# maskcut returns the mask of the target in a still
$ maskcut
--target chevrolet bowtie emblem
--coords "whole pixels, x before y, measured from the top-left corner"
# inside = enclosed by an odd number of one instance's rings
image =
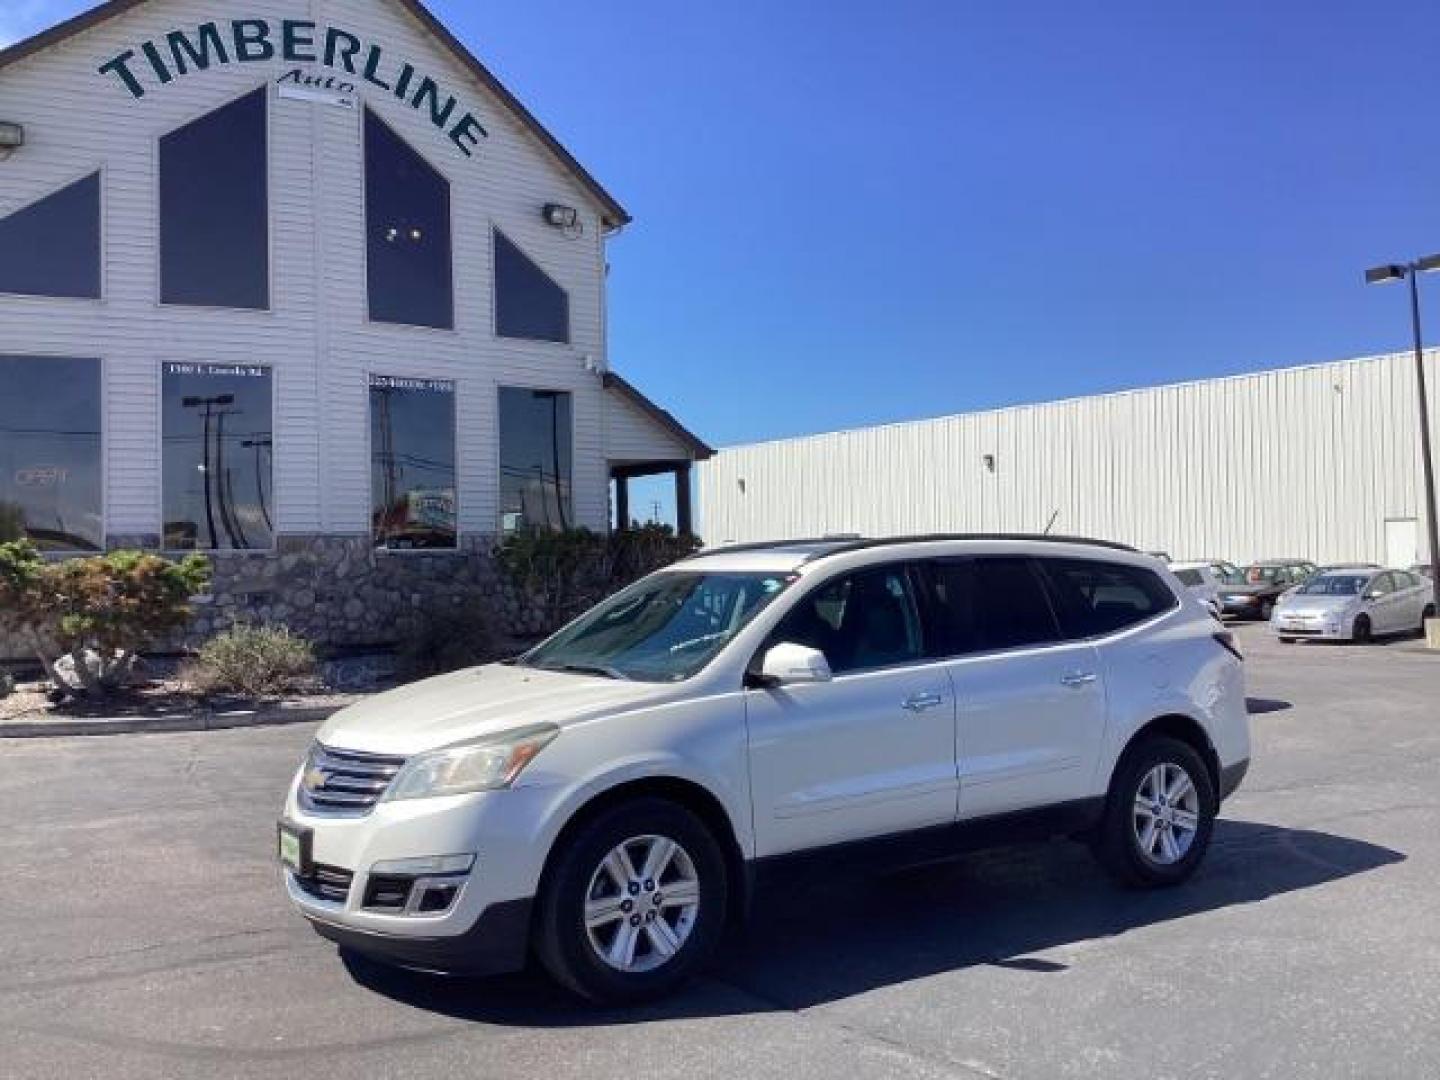
[[[306,789],[312,791],[323,788],[330,778],[328,773],[317,767],[310,767],[303,776],[303,783]]]

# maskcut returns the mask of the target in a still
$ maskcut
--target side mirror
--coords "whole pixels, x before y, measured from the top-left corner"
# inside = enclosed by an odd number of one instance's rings
[[[768,686],[780,686],[790,684],[830,682],[834,676],[823,652],[810,647],[792,643],[781,643],[772,647],[764,656],[761,671],[761,680]]]

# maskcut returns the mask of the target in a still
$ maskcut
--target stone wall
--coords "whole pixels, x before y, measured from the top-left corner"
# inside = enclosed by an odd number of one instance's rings
[[[194,647],[237,622],[285,625],[323,649],[390,647],[419,629],[428,613],[454,610],[464,605],[483,604],[499,637],[530,640],[546,631],[543,613],[505,578],[493,555],[495,539],[479,536],[462,538],[460,552],[376,552],[367,536],[281,536],[273,553],[212,553],[213,578],[209,594],[194,601],[195,618],[182,638],[164,645],[162,652]],[[109,537],[110,548],[156,548],[156,536]],[[15,643],[0,639],[0,658],[27,659]]]

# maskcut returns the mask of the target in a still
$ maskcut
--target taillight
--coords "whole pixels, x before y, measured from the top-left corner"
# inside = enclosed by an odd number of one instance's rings
[[[1243,662],[1244,657],[1235,643],[1234,635],[1228,631],[1217,632],[1212,635],[1213,639],[1235,657]]]

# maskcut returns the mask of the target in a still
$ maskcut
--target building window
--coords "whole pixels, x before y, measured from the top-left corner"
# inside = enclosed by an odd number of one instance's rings
[[[501,525],[504,532],[541,528],[567,529],[574,524],[572,504],[572,396],[568,392],[502,387],[499,394]]]
[[[96,172],[0,220],[0,293],[48,297],[98,299],[101,294],[101,249],[100,174]]]
[[[553,279],[501,232],[494,230],[496,334],[502,337],[568,343],[570,339],[569,296]]]
[[[263,310],[269,307],[269,269],[267,91],[263,87],[164,136],[160,141],[161,300],[164,304]]]
[[[367,109],[364,117],[368,296],[371,321],[447,329],[454,327],[450,187],[447,180],[374,113]]]
[[[0,493],[0,542],[27,538],[45,551],[100,551],[103,547],[101,403],[101,377],[99,360],[48,357],[0,356]]]
[[[370,381],[372,521],[376,546],[393,550],[452,549],[457,546],[456,455],[455,389],[453,381],[372,375]]]
[[[267,368],[245,365],[167,363],[163,368],[162,393],[164,547],[174,551],[267,549],[274,545],[272,375]]]

